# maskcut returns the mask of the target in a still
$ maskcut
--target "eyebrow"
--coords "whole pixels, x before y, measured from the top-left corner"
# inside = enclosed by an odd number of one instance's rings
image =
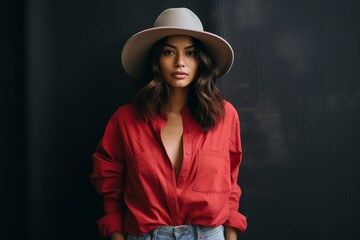
[[[172,48],[177,49],[177,47],[173,45],[167,43],[164,45]],[[196,46],[192,45],[188,45],[190,46],[186,46],[184,49],[194,48]]]

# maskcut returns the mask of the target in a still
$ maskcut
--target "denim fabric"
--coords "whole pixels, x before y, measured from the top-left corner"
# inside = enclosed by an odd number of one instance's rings
[[[181,225],[176,227],[168,226],[164,226],[156,229],[149,233],[138,236],[127,235],[127,240],[225,240],[224,233],[224,228],[222,225],[214,228],[210,227],[206,227],[195,225]]]

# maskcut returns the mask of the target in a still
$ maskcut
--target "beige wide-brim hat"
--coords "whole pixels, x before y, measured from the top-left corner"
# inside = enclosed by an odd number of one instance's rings
[[[199,18],[190,10],[186,8],[171,8],[165,10],[159,15],[154,23],[153,27],[142,31],[135,34],[126,42],[122,51],[122,63],[125,70],[133,79],[138,79],[144,76],[145,71],[148,58],[151,48],[157,41],[165,37],[175,35],[186,35],[197,39],[204,44],[220,73],[222,77],[229,71],[233,63],[234,55],[232,48],[226,40],[219,36],[203,30],[203,26]]]

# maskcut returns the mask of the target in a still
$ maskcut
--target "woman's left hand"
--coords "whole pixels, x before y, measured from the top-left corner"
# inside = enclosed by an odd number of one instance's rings
[[[228,226],[225,226],[225,231],[224,229],[225,235],[225,239],[228,240],[237,240],[237,233],[236,229]]]

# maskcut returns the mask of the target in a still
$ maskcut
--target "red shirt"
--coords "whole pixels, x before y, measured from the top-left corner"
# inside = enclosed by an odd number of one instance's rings
[[[238,173],[242,155],[240,140],[240,128],[238,115],[235,109],[230,103],[225,102],[226,117],[214,128],[205,133],[186,108],[182,111],[183,129],[183,162],[177,179],[160,137],[161,130],[166,124],[166,114],[153,118],[139,116],[132,104],[121,107],[113,114],[106,127],[104,134],[93,155],[94,167],[91,178],[99,194],[103,195],[105,216],[98,220],[99,232],[104,236],[108,236],[113,232],[118,231],[136,235],[146,233],[161,226],[173,226],[185,224],[195,224],[214,227],[219,225],[232,226],[243,233],[247,225],[245,216],[238,212],[241,190],[237,182]]]

